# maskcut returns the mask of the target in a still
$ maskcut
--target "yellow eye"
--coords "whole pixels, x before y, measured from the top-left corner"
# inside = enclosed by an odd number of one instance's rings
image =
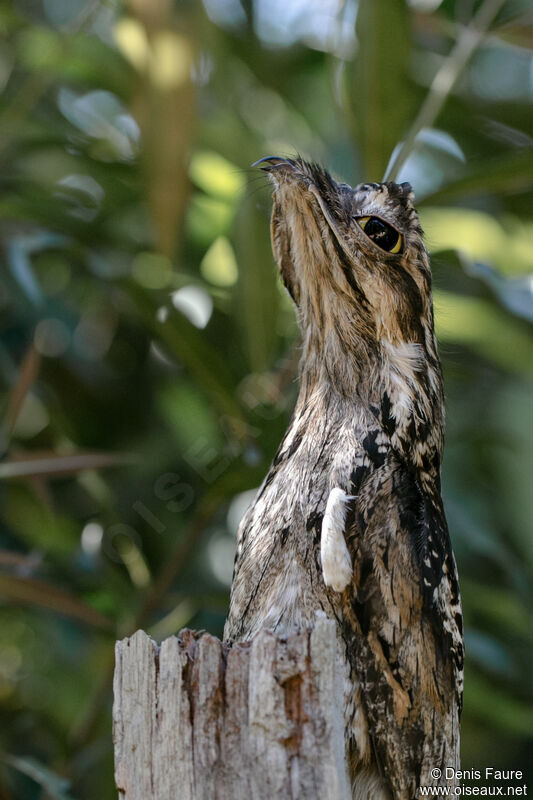
[[[401,252],[403,241],[402,235],[394,228],[379,218],[377,217],[369,216],[356,218],[357,222],[361,228],[370,239],[381,248],[387,252],[395,254]]]

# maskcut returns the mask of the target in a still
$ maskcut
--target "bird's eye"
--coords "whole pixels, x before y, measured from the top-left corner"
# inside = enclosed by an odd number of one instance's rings
[[[371,216],[365,217],[357,217],[356,220],[360,227],[371,240],[381,248],[390,253],[396,254],[401,251],[403,242],[403,237],[396,229],[379,218]]]

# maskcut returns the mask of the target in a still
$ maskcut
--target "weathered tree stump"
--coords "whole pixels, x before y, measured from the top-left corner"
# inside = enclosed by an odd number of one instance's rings
[[[333,621],[318,618],[314,628],[284,640],[264,631],[250,642],[227,645],[208,634],[186,630],[157,646],[142,630],[116,644],[113,721],[115,752],[115,778],[120,800],[320,800],[346,800],[349,796],[343,737],[343,685]]]

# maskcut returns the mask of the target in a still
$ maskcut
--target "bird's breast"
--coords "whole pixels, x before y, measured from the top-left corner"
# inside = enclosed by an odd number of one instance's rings
[[[297,421],[286,437],[267,477],[241,523],[235,572],[226,635],[231,638],[251,638],[261,629],[269,629],[280,635],[288,635],[312,623],[319,612],[333,617],[337,611],[332,605],[332,593],[325,587],[320,556],[320,540],[323,517],[331,490],[337,486],[350,494],[354,472],[367,458],[362,444],[368,436],[368,426],[355,416],[339,416],[323,414],[316,420],[303,420],[300,429]]]

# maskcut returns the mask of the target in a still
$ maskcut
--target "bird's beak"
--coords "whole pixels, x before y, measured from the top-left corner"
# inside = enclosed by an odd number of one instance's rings
[[[254,167],[261,165],[261,170],[269,173],[281,167],[289,167],[292,171],[294,168],[294,164],[290,159],[274,156],[266,156],[253,163],[251,166]]]

